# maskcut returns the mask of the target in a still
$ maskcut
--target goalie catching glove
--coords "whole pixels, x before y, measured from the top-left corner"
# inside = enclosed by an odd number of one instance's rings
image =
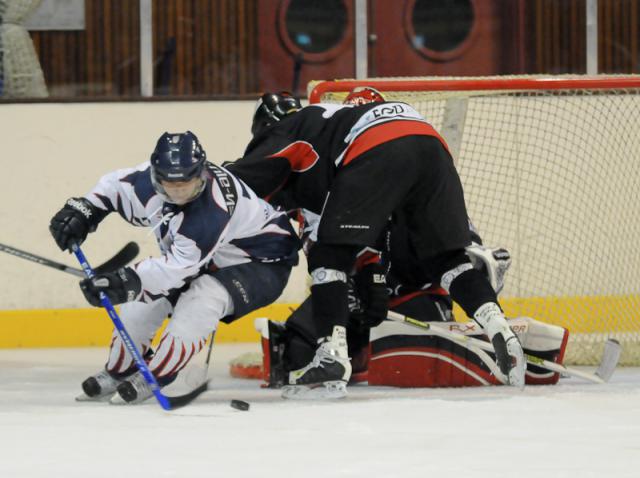
[[[104,292],[113,305],[136,300],[141,292],[141,280],[135,271],[129,267],[124,267],[112,272],[97,275],[90,279],[86,279],[80,282],[81,289],[87,301],[92,305],[98,307],[102,305],[100,299],[100,293]]]
[[[94,232],[102,219],[106,216],[107,212],[101,210],[95,206],[85,198],[69,198],[63,208],[54,215],[50,222],[49,229],[56,243],[61,250],[70,250],[73,243],[80,245],[86,238],[89,232]]]

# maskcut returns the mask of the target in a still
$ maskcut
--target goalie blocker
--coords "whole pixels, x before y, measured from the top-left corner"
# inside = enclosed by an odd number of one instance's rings
[[[495,369],[495,355],[483,356],[476,354],[461,343],[437,336],[432,330],[421,330],[402,323],[386,321],[370,330],[370,341],[366,351],[368,358],[368,369],[356,375],[356,381],[368,381],[369,385],[405,387],[453,387],[499,385],[499,380],[491,373],[491,368]],[[509,324],[520,340],[525,353],[534,355],[556,363],[562,363],[569,335],[568,329],[544,323],[528,317],[509,319]],[[262,338],[262,377],[267,387],[278,388],[282,386],[288,369],[284,359],[287,345],[286,325],[262,318],[255,321],[255,325]],[[529,363],[526,375],[526,385],[545,385],[557,383],[560,375]],[[481,328],[474,322],[431,322],[433,327],[444,327],[448,330],[486,340]],[[256,371],[256,363],[235,364],[232,371],[235,376],[247,376],[242,370]]]

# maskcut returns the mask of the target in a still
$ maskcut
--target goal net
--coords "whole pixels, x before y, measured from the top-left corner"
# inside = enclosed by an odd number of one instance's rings
[[[0,97],[9,98],[39,98],[48,96],[43,74],[32,40],[23,24],[24,19],[39,5],[41,0],[0,0]]]
[[[387,99],[407,102],[416,108],[447,139],[463,183],[468,210],[486,245],[505,247],[510,250],[513,260],[500,300],[508,317],[527,316],[566,327],[571,333],[565,362],[575,364],[597,364],[607,337],[616,338],[623,345],[621,364],[640,364],[640,256],[638,249],[640,228],[640,76],[610,77],[548,77],[414,78],[356,81],[315,82],[310,85],[309,102],[340,102],[353,87],[367,85],[380,90]]]

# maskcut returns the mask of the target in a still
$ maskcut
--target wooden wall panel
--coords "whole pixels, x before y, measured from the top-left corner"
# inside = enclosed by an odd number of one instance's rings
[[[260,65],[259,49],[263,49],[263,58],[269,58],[268,52],[277,46],[259,43],[258,28],[272,28],[270,24],[259,23],[258,14],[259,0],[153,0],[154,55],[156,95],[187,96],[199,95],[254,96],[260,89],[259,77],[268,70],[267,65]],[[89,0],[85,2],[86,16],[85,31],[49,31],[31,32],[51,95],[55,98],[108,96],[123,97],[137,97],[139,93],[139,2],[132,0]],[[586,69],[585,0],[517,0],[491,0],[517,14],[508,13],[520,23],[507,32],[519,43],[516,71],[524,73],[584,73]],[[600,72],[605,73],[640,73],[640,0],[599,0],[599,44]],[[277,34],[264,36],[276,40]]]
[[[527,9],[528,29],[531,34],[528,46],[527,67],[529,73],[586,73],[586,0],[521,0]],[[600,73],[640,73],[640,61],[638,47],[640,40],[640,0],[599,0],[598,20],[599,68]]]
[[[255,0],[154,0],[153,5],[155,95],[249,95],[253,96],[258,92],[257,9]],[[62,32],[51,31],[31,32],[52,97],[107,96],[135,97],[139,95],[139,2],[130,0],[91,0],[85,2],[86,16],[86,29],[79,32],[66,31]],[[173,41],[172,53],[166,54]]]
[[[640,72],[640,58],[638,58],[638,44],[640,37],[638,26],[640,10],[640,2],[636,0],[599,0],[599,15],[602,21],[599,27],[600,45],[599,43],[600,70],[610,73],[619,73]]]

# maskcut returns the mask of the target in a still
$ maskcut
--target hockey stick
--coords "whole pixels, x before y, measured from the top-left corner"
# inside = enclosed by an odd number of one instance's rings
[[[121,338],[126,348],[133,358],[139,370],[159,403],[164,410],[172,410],[187,405],[203,392],[207,390],[208,382],[206,381],[195,389],[184,395],[172,397],[165,396],[161,391],[158,383],[156,379],[149,369],[146,363],[134,343],[108,297],[101,291],[100,298],[102,305],[106,310]],[[91,279],[95,274],[79,246],[74,243],[72,250],[80,264],[87,278]]]
[[[208,390],[208,386],[210,382],[210,379],[208,379],[208,375],[210,364],[211,355],[215,336],[216,330],[211,332],[209,340],[210,340],[206,358],[204,366],[202,369],[201,378],[201,383],[194,388],[193,391],[184,396],[190,396],[194,393],[194,398],[200,394]],[[187,378],[187,384],[189,379]]]
[[[211,355],[213,347],[216,331],[215,329],[211,332],[210,337],[210,341],[209,345],[205,362],[204,377],[206,379],[209,370],[210,364]]]
[[[489,369],[492,375],[494,375],[498,381],[504,385],[508,385],[508,379],[499,368],[495,360],[488,355],[487,351],[493,352],[493,348],[490,344],[488,350],[474,343],[469,341],[467,336],[436,327],[432,327],[431,323],[423,322],[417,320],[392,311],[388,311],[388,318],[394,321],[404,323],[425,330],[429,330],[435,335],[449,340],[458,342],[463,344],[465,348],[476,354]]]
[[[596,383],[607,383],[612,376],[619,359],[621,351],[621,347],[618,341],[614,339],[608,339],[605,343],[604,353],[600,363],[595,373],[588,373],[554,362],[543,359],[529,354],[524,354],[527,362],[554,372],[577,377]],[[445,322],[441,325],[437,324],[422,322],[389,310],[388,318],[394,321],[404,323],[425,330],[430,330],[436,335],[462,344],[474,352],[478,349],[490,352],[494,352],[493,346],[488,342],[472,337],[467,336],[457,332],[453,332],[445,328]]]
[[[84,272],[80,269],[73,268],[65,265],[22,250],[0,243],[0,251],[5,252],[14,256],[49,267],[80,277],[84,277]],[[125,266],[137,256],[139,252],[138,244],[134,242],[129,242],[116,254],[108,260],[94,269],[95,274],[101,274],[105,272],[110,272]]]

